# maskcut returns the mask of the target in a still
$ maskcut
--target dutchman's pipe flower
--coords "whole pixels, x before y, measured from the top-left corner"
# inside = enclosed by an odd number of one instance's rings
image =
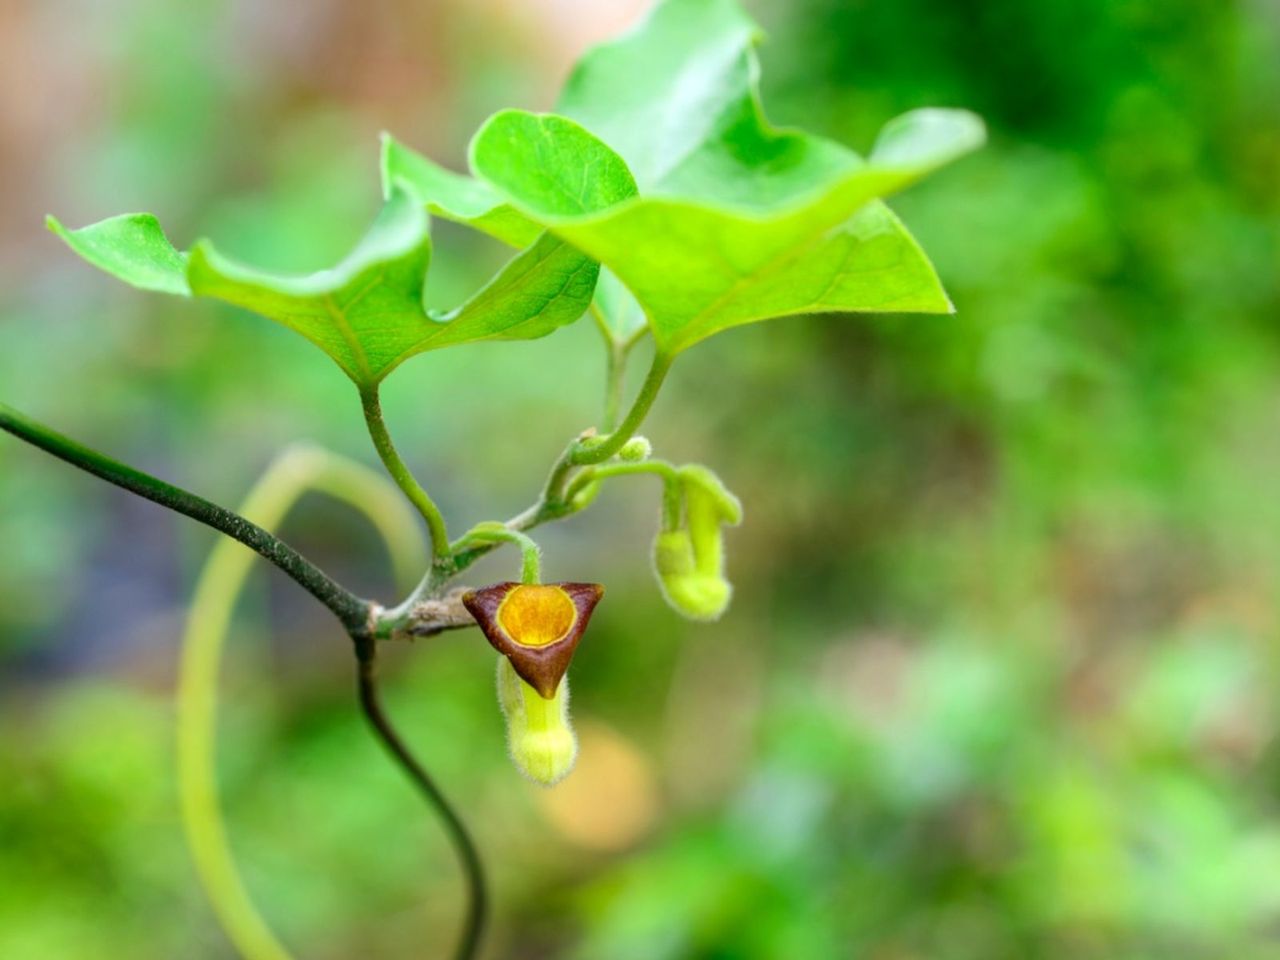
[[[583,583],[532,584],[505,582],[466,593],[461,599],[491,644],[502,655],[498,669],[499,700],[507,721],[508,745],[514,762],[530,779],[550,787],[572,770],[578,748],[568,718],[568,681],[565,674],[597,603],[603,595],[603,585]]]

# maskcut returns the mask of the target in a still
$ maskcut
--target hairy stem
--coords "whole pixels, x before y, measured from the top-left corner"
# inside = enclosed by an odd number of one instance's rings
[[[8,406],[0,404],[0,428],[90,474],[213,528],[250,548],[281,570],[334,613],[350,633],[362,633],[368,630],[371,604],[345,589],[286,543],[240,515],[192,493],[94,451],[34,421]]]
[[[468,886],[468,906],[462,934],[455,956],[459,960],[472,960],[477,954],[487,911],[487,898],[483,868],[475,845],[458,815],[430,776],[413,755],[398,734],[384,711],[378,690],[376,666],[376,640],[357,640],[358,688],[361,707],[372,728],[390,754],[440,816],[463,866]]]
[[[538,583],[541,578],[541,551],[537,544],[527,535],[504,524],[498,523],[484,523],[476,526],[451,546],[451,555],[455,557],[466,551],[468,547],[479,545],[496,545],[503,542],[513,543],[520,548],[522,555],[522,567],[521,578],[523,583]]]
[[[443,516],[435,503],[415,478],[397,451],[387,429],[383,415],[377,385],[360,390],[363,411],[368,429],[379,456],[391,477],[419,512],[427,524],[435,557],[439,559],[446,558],[450,552],[447,529]]]
[[[373,627],[373,637],[378,640],[409,639],[434,635],[448,630],[475,626],[475,620],[460,601],[467,588],[445,589],[450,580],[477,560],[503,543],[513,543],[522,550],[521,582],[538,583],[541,579],[541,551],[535,541],[509,523],[490,522],[477,525],[452,544],[449,559],[435,564],[407,599],[395,607],[381,612]]]
[[[660,350],[654,356],[650,369],[630,410],[619,427],[606,436],[577,442],[569,456],[569,463],[576,466],[601,463],[615,455],[637,431],[648,413],[671,367],[673,357]]]
[[[650,409],[671,366],[672,358],[660,352],[655,355],[643,385],[622,425],[605,437],[581,437],[569,444],[553,466],[539,500],[520,514],[506,522],[507,528],[526,531],[549,520],[558,519],[576,511],[569,502],[567,488],[575,467],[602,463],[617,453],[636,432]]]
[[[622,476],[649,474],[659,476],[663,481],[663,530],[670,531],[679,527],[682,507],[678,469],[667,461],[654,459],[635,463],[611,463],[585,469],[575,476],[566,491],[566,496],[570,501],[591,482]]]
[[[200,574],[187,621],[177,692],[177,755],[178,793],[186,837],[199,876],[212,907],[233,945],[246,960],[289,960],[290,955],[256,909],[235,864],[217,794],[216,749],[218,674],[235,604],[252,570],[253,555],[229,539],[220,539]],[[293,505],[309,489],[319,490],[344,501],[370,518],[386,542],[400,581],[412,579],[426,559],[412,511],[388,480],[362,466],[314,448],[296,447],[281,455],[259,481],[241,506],[241,513],[269,530],[277,528]]]

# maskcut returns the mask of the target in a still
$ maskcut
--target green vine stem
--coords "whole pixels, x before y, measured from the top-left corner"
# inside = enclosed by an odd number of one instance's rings
[[[469,892],[467,914],[457,957],[466,960],[476,955],[487,911],[483,871],[476,847],[454,809],[396,732],[382,706],[376,684],[376,639],[401,631],[415,635],[470,625],[474,621],[447,608],[424,618],[419,612],[437,603],[448,581],[504,541],[522,547],[522,578],[528,582],[540,576],[538,548],[523,531],[579,510],[567,496],[570,479],[671,470],[659,461],[642,464],[605,464],[634,434],[649,411],[671,365],[671,358],[659,351],[623,423],[608,436],[583,438],[571,443],[553,467],[539,502],[505,524],[482,524],[451,546],[442,514],[402,461],[387,431],[376,389],[361,392],[366,421],[377,452],[396,484],[426,521],[431,536],[433,560],[426,576],[407,602],[389,612],[351,593],[263,526],[197,495],[100,454],[0,403],[0,428],[93,475],[218,530],[276,565],[336,615],[354,642],[357,654],[359,699],[366,718],[391,755],[441,817],[463,865]],[[210,753],[214,731],[216,679],[222,637],[230,617],[230,602],[217,611],[219,591],[239,587],[245,557],[220,542],[202,584],[212,581],[194,600],[192,622],[198,624],[209,606],[210,631],[197,627],[183,672],[197,677],[184,695],[186,704],[182,734],[184,810],[196,862],[221,918],[238,945],[251,960],[288,960],[288,954],[255,911],[227,851],[225,831],[218,813]],[[299,491],[278,480],[280,490],[258,488],[248,507],[275,526]],[[672,498],[667,496],[664,514],[670,523]],[[203,766],[189,759],[203,751]],[[575,467],[593,467],[575,477]]]
[[[185,832],[199,878],[229,939],[246,960],[290,960],[290,956],[253,904],[233,859],[218,799],[216,783],[216,715],[220,664],[235,605],[252,569],[253,556],[228,539],[218,541],[197,582],[184,637],[177,697],[177,753],[178,793]],[[427,561],[413,513],[389,481],[363,467],[309,446],[289,450],[273,463],[241,506],[241,513],[267,530],[276,529],[297,500],[308,490],[317,490],[342,501],[368,516],[387,544],[399,582],[410,581]]]
[[[546,522],[570,516],[583,507],[576,505],[575,497],[594,479],[605,479],[615,476],[647,474],[660,475],[664,480],[663,515],[663,530],[673,530],[680,525],[681,502],[676,469],[670,462],[651,460],[640,463],[609,463],[582,470],[570,477],[573,468],[568,450],[554,466],[546,488],[538,501],[520,514],[498,526],[513,534],[529,530]],[[456,576],[497,546],[501,541],[498,537],[479,544],[465,543],[465,537],[455,544],[448,565],[448,577]],[[413,605],[424,597],[432,595],[429,577],[399,610],[401,620]]]
[[[576,467],[599,464],[611,458],[631,439],[644,421],[670,369],[673,358],[659,351],[655,355],[645,380],[622,425],[605,437],[582,436],[570,443],[553,466],[538,501],[503,524],[509,530],[526,531],[547,522],[569,516],[577,510],[567,493],[567,488]],[[452,561],[453,572],[460,572],[494,546],[490,545],[454,555]]]
[[[399,454],[391,438],[382,412],[378,387],[374,385],[360,390],[362,406],[367,427],[376,450],[391,477],[422,516],[429,530],[434,556],[438,559],[445,559],[449,554],[449,542],[446,524],[439,508],[415,478]]]
[[[206,499],[94,451],[40,424],[4,404],[0,404],[0,428],[74,466],[110,483],[213,528],[250,548],[284,572],[330,610],[351,634],[368,632],[372,605],[344,588],[286,543],[243,517]]]
[[[569,467],[602,463],[615,455],[638,430],[656,398],[675,358],[659,349],[655,354],[646,378],[627,415],[619,427],[606,436],[589,438],[577,441],[570,449],[567,459]]]

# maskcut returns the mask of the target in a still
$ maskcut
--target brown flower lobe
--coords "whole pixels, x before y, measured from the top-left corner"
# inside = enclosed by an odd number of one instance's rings
[[[552,699],[570,663],[596,605],[604,593],[603,585],[586,583],[525,584],[505,582],[465,593],[461,601],[478,623],[491,645],[509,660],[518,675],[545,699]]]

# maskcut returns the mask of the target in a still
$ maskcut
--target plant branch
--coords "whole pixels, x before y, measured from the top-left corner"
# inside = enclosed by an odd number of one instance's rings
[[[475,620],[462,603],[461,597],[469,588],[460,586],[440,595],[425,581],[402,604],[381,614],[374,627],[374,637],[379,640],[413,640],[437,635],[446,631],[475,626]]]
[[[390,754],[440,816],[463,866],[468,886],[468,907],[462,935],[455,957],[459,960],[470,960],[476,956],[487,912],[487,899],[483,869],[478,852],[465,826],[433,780],[409,750],[386,715],[378,691],[376,665],[376,641],[370,638],[357,640],[358,690],[361,707],[372,728]]]
[[[247,546],[285,573],[331,611],[351,634],[367,633],[372,605],[344,588],[286,543],[238,514],[192,493],[94,451],[38,423],[4,404],[0,404],[0,428],[50,454],[94,476],[208,526]]]
[[[361,705],[373,728],[390,753],[440,815],[458,851],[467,877],[469,901],[463,937],[456,957],[468,960],[476,955],[487,904],[479,855],[461,820],[394,730],[379,701],[374,666],[374,642],[370,622],[373,605],[347,591],[280,539],[236,513],[83,446],[0,403],[0,428],[23,440],[99,478],[198,521],[242,543],[285,572],[337,616],[355,643],[359,665],[359,693]],[[270,951],[270,933],[259,930],[259,946]]]
[[[648,413],[671,366],[672,358],[659,350],[655,355],[646,379],[622,425],[610,435],[602,437],[581,436],[568,445],[554,464],[538,500],[526,509],[497,527],[512,533],[523,533],[549,521],[561,519],[577,512],[582,506],[574,501],[570,486],[575,468],[603,463],[619,451],[634,434]],[[437,561],[418,587],[404,603],[381,617],[374,631],[381,637],[430,635],[446,629],[471,625],[472,621],[455,622],[447,617],[443,622],[434,616],[422,622],[417,619],[420,612],[439,613],[435,607],[447,582],[497,547],[503,538],[477,543],[464,536],[442,556],[437,553]],[[678,502],[675,507],[676,515],[672,520],[675,497],[668,482],[664,510],[664,523],[678,524]],[[628,472],[660,472],[660,467],[644,467]],[[641,331],[623,347],[628,351],[645,331]]]
[[[671,366],[673,358],[659,351],[654,357],[649,372],[629,412],[620,427],[607,436],[597,437],[585,434],[569,444],[553,466],[540,498],[536,503],[506,523],[507,528],[525,531],[549,520],[561,518],[577,511],[565,493],[570,477],[575,467],[599,464],[614,456],[634,435],[650,409]]]
[[[503,543],[513,543],[522,550],[521,582],[536,583],[541,580],[541,551],[534,540],[508,524],[489,522],[477,525],[452,544],[449,560],[434,564],[419,585],[406,600],[394,608],[381,612],[374,625],[373,634],[377,640],[409,640],[436,635],[445,631],[474,626],[475,620],[462,603],[461,598],[468,588],[458,587],[444,593],[444,585],[473,562]]]
[[[400,456],[390,436],[383,416],[377,385],[361,388],[360,393],[365,420],[372,440],[381,460],[392,478],[419,512],[427,524],[435,558],[440,559],[448,557],[449,547],[447,528],[442,514],[432,499],[418,482]]]

